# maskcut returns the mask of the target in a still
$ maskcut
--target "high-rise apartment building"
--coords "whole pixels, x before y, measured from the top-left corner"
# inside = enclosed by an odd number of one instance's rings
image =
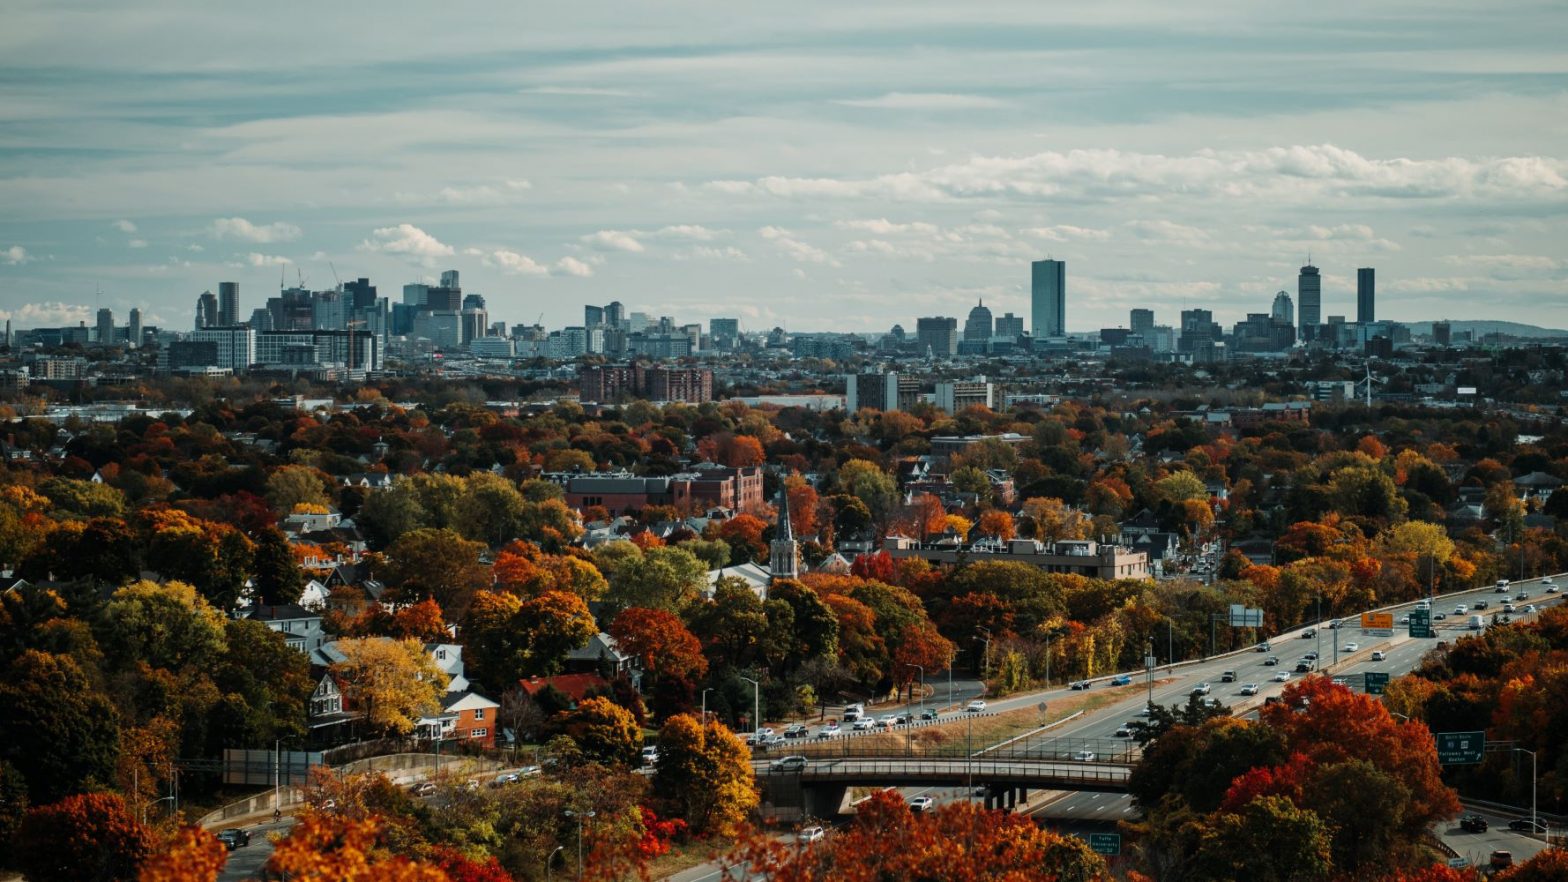
[[[114,324],[111,310],[107,308],[100,308],[97,312],[97,341],[104,346],[114,343]]]
[[[996,318],[994,336],[1015,341],[1024,336],[1025,330],[1024,318],[1008,312],[1001,316]]]
[[[1366,267],[1357,269],[1357,322],[1363,324],[1368,324],[1376,321],[1375,314],[1375,268]]]
[[[881,411],[907,411],[920,400],[921,386],[919,378],[899,374],[895,372],[845,375],[846,387],[846,412],[852,414],[863,408]]]
[[[994,323],[990,310],[983,306],[983,300],[971,310],[966,320],[963,335],[963,341],[970,342],[987,343],[993,335]]]
[[[1309,263],[1301,268],[1298,278],[1298,335],[1302,340],[1314,340],[1316,328],[1322,323],[1321,279],[1318,268]]]
[[[1279,290],[1274,299],[1271,311],[1271,319],[1294,325],[1295,312],[1293,300],[1287,292]]]
[[[625,311],[622,303],[618,301],[614,301],[604,306],[604,322],[613,329],[620,330],[629,330],[625,325],[626,320]]]
[[[605,311],[603,307],[591,305],[584,305],[584,325],[587,329],[599,326],[605,324]]]
[[[951,357],[957,353],[958,343],[957,319],[952,317],[922,317],[917,319],[917,343],[922,355],[928,350],[934,357]]]
[[[1130,311],[1130,320],[1129,325],[1131,334],[1144,337],[1146,345],[1155,322],[1155,314],[1152,309],[1135,308]]]
[[[1036,339],[1065,336],[1065,261],[1049,259],[1032,262],[1031,289],[1032,333]]]
[[[218,298],[219,303],[217,324],[227,327],[239,325],[239,301],[238,282],[220,282]]]
[[[734,349],[739,339],[739,320],[732,318],[712,318],[709,324],[709,334],[713,347],[717,349]]]

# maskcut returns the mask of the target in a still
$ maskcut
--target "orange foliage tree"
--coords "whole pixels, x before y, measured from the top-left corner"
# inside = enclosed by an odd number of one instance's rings
[[[1007,512],[999,510],[994,510],[984,513],[979,520],[979,529],[983,535],[996,537],[1004,541],[1012,540],[1016,534],[1016,529],[1013,517]]]
[[[42,882],[73,882],[77,880],[117,880],[134,878],[140,866],[153,850],[153,838],[147,829],[136,820],[118,795],[106,793],[89,793],[69,796],[57,802],[30,809],[23,817],[16,832],[12,863],[27,879]]]
[[[924,879],[952,882],[1048,882],[1055,879],[1082,882],[1110,879],[1103,860],[1082,840],[1043,829],[1026,817],[984,810],[966,802],[950,803],[931,813],[914,816],[895,790],[877,792],[859,807],[854,824],[809,848],[802,849],[759,835],[746,840],[733,856],[748,865],[752,873],[776,882],[872,882],[889,879]]]
[[[184,826],[175,832],[160,851],[153,855],[142,866],[137,882],[215,882],[227,859],[227,849],[214,835],[196,826]]]
[[[667,677],[695,680],[706,675],[708,666],[700,641],[694,636],[678,616],[663,610],[632,607],[624,610],[612,621],[609,632],[622,652],[640,658],[646,672],[656,680]]]
[[[269,873],[286,876],[294,882],[450,882],[450,877],[439,868],[390,854],[379,839],[383,823],[377,816],[355,819],[309,811],[304,814],[287,837],[280,841],[266,867]]]

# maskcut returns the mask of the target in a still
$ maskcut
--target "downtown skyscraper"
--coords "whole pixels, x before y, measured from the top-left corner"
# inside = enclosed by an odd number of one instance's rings
[[[1375,322],[1375,268],[1366,267],[1357,269],[1357,322],[1363,324]]]
[[[1298,335],[1304,340],[1314,339],[1316,329],[1322,322],[1321,278],[1318,268],[1310,264],[1310,257],[1309,263],[1301,268],[1298,278]]]
[[[1048,259],[1032,262],[1031,292],[1032,334],[1037,339],[1065,336],[1065,261]]]

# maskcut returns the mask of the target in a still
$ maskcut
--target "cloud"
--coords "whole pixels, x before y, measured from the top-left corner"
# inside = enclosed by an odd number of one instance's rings
[[[0,254],[9,265],[20,265],[26,263],[31,259],[25,248],[19,245],[13,245]]]
[[[537,86],[519,90],[519,94],[591,97],[634,97],[637,93],[628,90],[582,86]]]
[[[1185,156],[1127,152],[1113,149],[1086,149],[1019,156],[978,156],[961,163],[861,178],[817,178],[770,176],[749,180],[716,180],[704,185],[713,192],[735,195],[759,195],[793,199],[872,199],[917,202],[941,202],[972,198],[1068,201],[1207,199],[1251,202],[1261,199],[1298,203],[1340,197],[1558,204],[1568,200],[1568,160],[1542,156],[1477,159],[1450,157],[1437,159],[1371,158],[1327,144],[1248,151],[1204,150]]]
[[[877,235],[914,234],[933,235],[941,231],[936,224],[922,222],[896,223],[884,218],[866,219],[844,220],[835,222],[835,226],[842,229],[865,231]]]
[[[134,249],[146,248],[148,244],[147,240],[139,238],[133,238],[127,241],[127,246]]]
[[[688,249],[672,252],[671,257],[677,261],[694,260],[713,260],[748,261],[749,257],[745,252],[733,246],[718,247],[699,245]]]
[[[255,252],[250,252],[246,258],[246,263],[252,267],[258,267],[286,265],[290,265],[294,262],[287,257],[272,255],[268,255]]]
[[[1141,240],[1192,247],[1204,244],[1209,241],[1209,233],[1197,228],[1162,219],[1128,221],[1124,226],[1137,238]]]
[[[0,321],[10,320],[21,326],[43,327],[69,325],[73,325],[91,319],[91,310],[87,305],[65,303],[56,301],[28,303],[15,310],[0,310]]]
[[[1490,254],[1486,255],[1451,255],[1444,258],[1448,263],[1477,270],[1494,280],[1517,280],[1568,277],[1568,261],[1540,255],[1510,254]]]
[[[593,275],[594,271],[591,266],[575,258],[568,256],[559,259],[552,269],[552,274],[582,277],[588,277]]]
[[[1331,227],[1309,225],[1300,238],[1319,240],[1371,240],[1375,238],[1374,229],[1364,224],[1342,224]]]
[[[424,261],[432,261],[438,258],[451,256],[455,253],[452,247],[441,242],[418,227],[408,223],[401,223],[396,226],[373,229],[373,240],[364,240],[359,247],[363,250],[405,256]]]
[[[120,231],[128,234],[137,232],[137,225],[130,220],[120,219],[112,223],[111,226]]]
[[[244,218],[234,217],[215,219],[210,226],[210,234],[217,239],[231,239],[259,244],[294,241],[302,235],[301,229],[295,225],[284,222],[260,225],[253,224]]]
[[[582,236],[581,240],[590,246],[600,250],[613,250],[637,253],[643,252],[647,249],[636,237],[632,232],[616,230],[601,230],[591,234]]]
[[[505,274],[538,277],[554,275],[559,276],[590,277],[595,273],[591,265],[572,257],[563,257],[552,265],[547,265],[527,256],[508,249],[497,249],[486,251],[475,248],[464,248],[463,255],[479,257],[483,265],[500,270]]]
[[[790,231],[774,226],[767,226],[759,230],[759,234],[765,239],[772,241],[784,255],[797,262],[838,265],[825,251],[794,238]]]
[[[1111,234],[1108,230],[1081,227],[1070,225],[1053,225],[1055,226],[1028,228],[1020,230],[1022,234],[1057,242],[1064,242],[1076,240],[1105,241],[1109,239]]]
[[[691,225],[674,225],[666,226],[655,231],[653,235],[663,238],[671,238],[701,241],[711,241],[724,233],[726,231],[715,230],[699,225]]]
[[[205,250],[203,246],[199,244],[194,243],[186,245],[186,250],[191,252],[198,253],[202,252]]]
[[[852,107],[907,110],[940,111],[949,110],[994,109],[1008,106],[1007,102],[988,97],[970,94],[889,92],[878,97],[866,99],[840,99],[834,103]]]

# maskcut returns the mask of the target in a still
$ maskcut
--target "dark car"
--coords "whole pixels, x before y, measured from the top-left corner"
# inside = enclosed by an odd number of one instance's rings
[[[1279,658],[1271,656],[1264,660],[1263,664],[1266,666],[1274,666],[1279,664]]]
[[[250,843],[250,832],[236,828],[222,830],[216,834],[216,838],[230,851],[246,846]]]
[[[1547,833],[1547,824],[1544,820],[1527,818],[1517,818],[1509,822],[1509,829],[1513,831],[1530,833],[1543,834]]]
[[[1483,833],[1488,831],[1489,825],[1486,819],[1476,814],[1468,814],[1460,818],[1460,826],[1463,831],[1474,833]]]

